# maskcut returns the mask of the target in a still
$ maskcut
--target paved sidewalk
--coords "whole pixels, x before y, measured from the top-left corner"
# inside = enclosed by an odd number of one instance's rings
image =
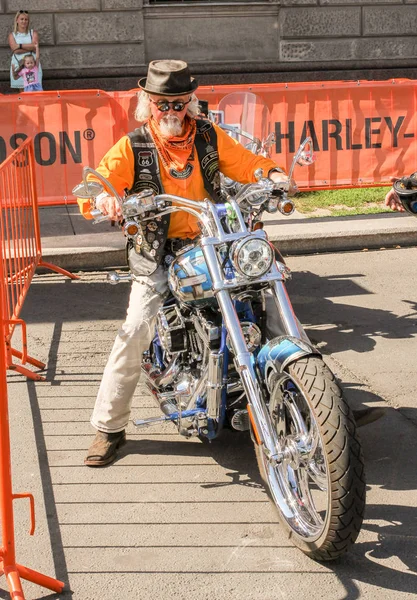
[[[68,590],[59,596],[24,581],[26,600],[184,600],[288,600],[296,596],[298,600],[354,600],[363,597],[381,600],[412,600],[417,588],[415,545],[417,530],[415,507],[417,439],[415,423],[390,406],[386,417],[362,430],[368,487],[366,521],[354,550],[337,563],[320,564],[310,560],[294,547],[277,522],[276,515],[262,487],[250,438],[230,431],[212,445],[182,438],[169,423],[141,430],[128,425],[128,441],[115,465],[94,471],[81,464],[93,434],[89,419],[104,365],[127,302],[130,285],[108,286],[104,272],[92,272],[73,282],[55,273],[35,276],[22,315],[28,326],[30,354],[47,362],[46,382],[33,383],[14,373],[9,375],[9,386],[14,492],[33,492],[36,500],[37,530],[33,539],[28,535],[28,507],[25,501],[15,502],[18,562],[64,580]],[[387,365],[385,350],[390,340],[391,355],[402,354],[406,336],[402,302],[389,307],[395,312],[382,329],[382,316],[389,301],[384,279],[372,280],[364,269],[370,259],[379,259],[368,272],[386,276],[396,291],[400,286],[404,264],[415,264],[417,248],[384,253],[333,255],[293,258],[296,274],[295,311],[307,319],[311,333],[327,342],[328,361],[342,381],[347,400],[356,408],[391,400],[379,394],[377,365]],[[135,393],[132,416],[142,418],[161,414],[142,384]],[[362,366],[372,355],[376,373],[368,383],[344,367],[351,353],[346,347],[355,349]],[[404,298],[415,297],[415,279],[408,278]],[[401,367],[411,388],[415,370],[409,373],[405,361]],[[395,382],[396,373],[392,373],[394,401],[397,397]],[[332,322],[340,324],[334,334]],[[0,579],[0,590],[4,590],[4,578]]]
[[[266,230],[270,238],[280,249],[283,254],[309,254],[319,252],[343,251],[417,245],[417,218],[407,215],[394,213],[360,216],[331,218],[306,218],[298,212],[290,217],[279,215],[265,215]],[[44,207],[40,209],[40,215],[43,255],[45,260],[56,262],[63,268],[72,269],[91,270],[125,265],[125,247],[124,238],[119,227],[104,223],[94,225],[79,214],[77,206]]]

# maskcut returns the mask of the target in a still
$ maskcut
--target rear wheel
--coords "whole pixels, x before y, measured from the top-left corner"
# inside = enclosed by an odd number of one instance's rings
[[[361,528],[365,505],[365,484],[363,459],[353,416],[332,373],[319,357],[307,357],[298,360],[287,367],[286,372],[277,377],[273,383],[269,407],[270,414],[284,453],[284,459],[277,465],[271,464],[260,446],[255,444],[258,464],[271,499],[278,510],[281,521],[288,531],[293,543],[312,558],[319,560],[333,560],[344,554],[355,541]]]

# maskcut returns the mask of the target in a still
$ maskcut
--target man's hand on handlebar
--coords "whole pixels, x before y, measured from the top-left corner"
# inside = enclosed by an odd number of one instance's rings
[[[114,197],[110,195],[106,192],[103,192],[97,196],[95,200],[95,206],[103,215],[107,215],[110,220],[116,221],[120,219],[122,215],[121,207],[118,201]]]
[[[287,182],[288,178],[288,176],[284,173],[279,172],[275,171],[272,171],[269,176],[270,179],[275,183],[280,183]]]
[[[287,195],[291,197],[295,195],[298,191],[297,185],[294,179],[288,182],[288,176],[284,173],[278,172],[273,170],[268,177],[275,183],[280,184],[285,183],[288,185],[287,190]]]

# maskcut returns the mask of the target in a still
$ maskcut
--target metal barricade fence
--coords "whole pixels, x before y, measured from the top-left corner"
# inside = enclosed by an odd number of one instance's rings
[[[79,278],[72,273],[42,260],[41,240],[35,174],[33,141],[29,138],[0,165],[0,199],[1,203],[0,224],[1,253],[0,260],[0,292],[2,296],[5,315],[6,367],[19,372],[32,379],[38,380],[43,378],[38,374],[22,366],[27,362],[43,370],[45,364],[28,355],[27,348],[26,324],[19,316],[32,279],[37,267],[47,268],[74,279]],[[12,347],[12,338],[16,325],[20,325],[22,334],[22,352]],[[22,364],[14,364],[13,357],[19,358]]]
[[[10,326],[7,316],[7,308],[4,304],[4,294],[0,294],[0,527],[1,535],[0,558],[0,575],[5,574],[11,598],[17,600],[24,600],[24,595],[21,583],[22,578],[52,590],[59,593],[63,590],[64,583],[22,565],[16,563],[14,520],[13,501],[22,498],[28,498],[30,502],[31,525],[30,534],[33,535],[35,530],[35,521],[34,500],[32,495],[27,493],[21,494],[14,494],[12,488],[11,464],[10,455],[10,439],[8,409],[8,400],[6,370],[6,339]],[[3,265],[3,244],[0,244],[0,258]]]

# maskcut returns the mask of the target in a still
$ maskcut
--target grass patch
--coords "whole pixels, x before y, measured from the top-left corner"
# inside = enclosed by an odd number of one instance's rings
[[[335,190],[327,190],[311,192],[304,192],[297,195],[295,201],[297,210],[309,217],[332,216],[345,216],[391,212],[391,210],[384,205],[384,198],[389,188],[381,187],[375,187],[371,188],[358,188]]]

